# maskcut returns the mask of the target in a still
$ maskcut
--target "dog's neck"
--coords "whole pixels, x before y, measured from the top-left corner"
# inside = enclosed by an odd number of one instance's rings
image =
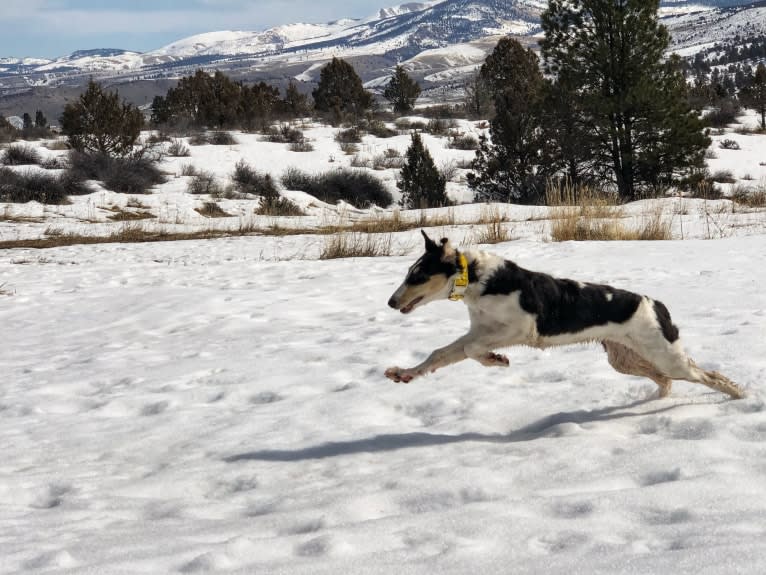
[[[467,250],[465,251],[455,250],[456,272],[459,277],[461,270],[461,265],[459,259],[462,254],[465,261],[468,283],[464,291],[473,286],[481,282],[483,277],[489,274],[505,261],[502,257],[486,252],[475,250]]]
[[[456,275],[453,277],[451,290],[447,298],[453,301],[459,301],[463,299],[470,282],[469,273],[469,264],[465,254],[456,250],[456,255],[455,255],[457,271]]]

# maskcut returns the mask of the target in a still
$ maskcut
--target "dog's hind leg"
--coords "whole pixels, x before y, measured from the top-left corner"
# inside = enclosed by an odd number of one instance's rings
[[[671,390],[672,380],[659,371],[654,365],[629,348],[623,345],[613,341],[605,340],[602,344],[607,353],[609,364],[617,371],[624,374],[647,377],[653,380],[659,386],[659,396],[664,397],[668,396]]]
[[[664,377],[671,380],[684,380],[705,385],[713,389],[727,394],[733,398],[738,399],[745,397],[744,391],[736,384],[718,372],[714,371],[707,371],[700,368],[684,352],[678,340],[672,343],[663,339],[654,341],[651,346],[637,346],[632,350],[639,358],[650,357],[653,368]]]

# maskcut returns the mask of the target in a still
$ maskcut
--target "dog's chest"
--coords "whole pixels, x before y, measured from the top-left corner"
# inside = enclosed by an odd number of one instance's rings
[[[485,295],[471,294],[464,299],[469,310],[472,326],[477,327],[508,330],[516,334],[524,333],[532,336],[536,331],[535,316],[523,310],[520,304],[520,290],[507,295]]]

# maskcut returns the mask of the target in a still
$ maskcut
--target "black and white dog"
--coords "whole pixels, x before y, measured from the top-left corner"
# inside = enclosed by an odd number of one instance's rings
[[[508,358],[493,351],[498,348],[516,345],[526,345],[539,348],[600,340],[608,355],[608,361],[618,372],[648,377],[658,385],[661,398],[669,394],[674,379],[697,382],[736,398],[745,397],[742,389],[720,373],[699,368],[683,351],[676,326],[672,322],[667,308],[659,301],[611,286],[577,282],[527,270],[498,256],[478,251],[458,252],[445,237],[438,245],[424,233],[426,253],[411,266],[403,283],[390,298],[388,305],[406,314],[423,305],[439,299],[463,300],[469,310],[470,326],[468,333],[446,346],[436,350],[421,364],[409,369],[391,367],[384,374],[394,381],[407,383],[420,376],[468,358],[474,359],[485,366],[509,366]]]

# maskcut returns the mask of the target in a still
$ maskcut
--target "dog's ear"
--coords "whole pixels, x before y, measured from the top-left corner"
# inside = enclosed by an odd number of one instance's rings
[[[428,237],[424,230],[421,229],[421,233],[425,240],[425,248],[427,252],[437,252],[441,250],[441,249],[432,239]]]

